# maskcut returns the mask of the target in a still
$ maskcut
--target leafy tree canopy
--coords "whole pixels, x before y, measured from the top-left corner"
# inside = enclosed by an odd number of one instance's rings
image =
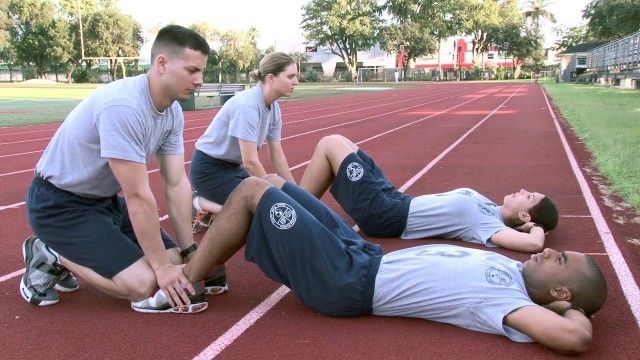
[[[583,17],[584,19],[588,20],[588,34],[592,39],[605,40],[612,40],[623,37],[640,30],[640,0],[594,0],[586,6]]]
[[[342,58],[349,69],[354,73],[357,65],[357,52],[370,49],[377,43],[377,33],[382,22],[381,17],[382,8],[378,5],[376,0],[312,0],[303,7],[303,19],[301,25],[307,40],[316,42],[321,47],[326,47],[332,53]]]

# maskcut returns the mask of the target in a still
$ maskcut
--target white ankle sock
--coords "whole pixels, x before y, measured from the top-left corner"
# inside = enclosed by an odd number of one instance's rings
[[[58,253],[50,247],[46,245],[45,245],[49,251],[50,252],[55,256],[56,260],[55,262],[59,264],[60,264],[60,257]]]
[[[203,211],[198,201],[200,197],[201,196],[195,196],[193,199],[192,203],[194,208],[199,212],[201,212]]]

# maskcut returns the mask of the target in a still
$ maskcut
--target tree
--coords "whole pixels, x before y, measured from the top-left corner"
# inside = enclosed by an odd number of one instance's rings
[[[407,21],[411,21],[417,23],[419,28],[425,33],[421,36],[429,37],[429,43],[425,48],[423,53],[416,51],[416,57],[432,53],[433,50],[429,49],[430,45],[435,41],[438,55],[438,66],[440,79],[442,78],[440,45],[442,40],[461,32],[464,18],[464,12],[466,0],[449,0],[435,1],[413,0],[386,0],[385,7],[396,23],[401,23]],[[412,43],[416,43],[420,39],[413,39]]]
[[[543,37],[541,30],[541,28],[544,22],[548,22],[555,23],[556,21],[555,16],[546,9],[551,3],[549,0],[528,0],[525,4],[525,17],[529,19],[535,41],[535,51],[533,55],[533,61],[536,65],[536,67],[542,66],[544,62]]]
[[[14,48],[10,46],[7,46],[0,50],[0,61],[5,63],[8,66],[9,70],[9,81],[13,83],[13,69],[16,64],[17,59],[16,54]]]
[[[463,27],[464,33],[469,34],[473,37],[472,44],[473,61],[476,67],[484,67],[483,58],[483,54],[491,49],[495,39],[490,38],[491,30],[498,28],[503,24],[503,20],[500,15],[501,9],[500,4],[498,0],[475,0],[467,2],[464,12],[464,22]]]
[[[255,67],[258,63],[261,55],[257,45],[257,41],[259,34],[255,28],[250,28],[247,32],[231,31],[226,31],[222,32],[220,37],[221,45],[219,53],[220,57],[220,68],[228,74],[228,81],[236,81],[238,72],[247,73]]]
[[[9,0],[0,0],[0,52],[7,48],[11,45],[11,40],[9,30],[11,26],[11,21],[8,16],[8,10]],[[0,58],[0,61],[5,60],[2,58]]]
[[[68,31],[68,22],[56,15],[55,6],[51,1],[27,0],[11,0],[8,5],[8,14],[13,23],[10,31],[14,46],[17,61],[27,65],[34,65],[36,72],[36,77],[43,79],[47,71],[65,61],[71,50],[71,46],[66,35]]]
[[[307,40],[315,42],[320,46],[329,49],[329,52],[340,57],[353,75],[357,74],[358,52],[370,49],[377,41],[377,32],[382,22],[381,17],[382,8],[378,6],[376,0],[312,0],[303,7],[303,19],[301,25]]]
[[[288,54],[295,60],[298,71],[298,75],[300,75],[302,71],[301,67],[300,69],[301,63],[305,63],[309,61],[311,58],[311,56],[304,52],[296,51]]]
[[[113,81],[117,78],[118,57],[135,57],[139,56],[139,50],[142,44],[142,38],[141,25],[129,15],[122,14],[118,8],[100,8],[94,13],[87,16],[86,26],[84,26],[85,52],[85,57],[98,57],[109,58],[109,62],[110,74]]]
[[[586,7],[584,13],[583,18],[587,20],[589,28],[588,33],[591,38],[601,40],[612,40],[623,37],[640,30],[640,0],[592,0]]]
[[[591,37],[588,31],[588,25],[579,25],[558,29],[556,32],[560,39],[556,43],[555,50],[562,51],[573,46],[586,42],[596,41],[598,40]]]
[[[415,60],[417,57],[434,53],[437,49],[437,43],[433,34],[419,23],[409,20],[383,27],[381,31],[380,42],[382,48],[388,53],[399,53],[402,61],[403,77],[406,77],[406,72],[409,67],[409,60]],[[405,54],[399,51],[401,44],[404,48]]]
[[[488,25],[486,31],[486,38],[490,47],[500,52],[504,58],[512,57],[513,61],[513,65],[512,69],[515,77],[519,73],[519,69],[525,58],[531,57],[533,53],[534,43],[533,39],[529,34],[528,28],[526,26],[524,14],[520,10],[517,4],[518,0],[507,0],[498,3],[498,22]]]

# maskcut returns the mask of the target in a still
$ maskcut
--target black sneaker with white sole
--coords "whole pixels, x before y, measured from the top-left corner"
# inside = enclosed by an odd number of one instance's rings
[[[205,291],[207,295],[220,295],[226,293],[229,289],[227,281],[226,266],[218,266],[207,274],[204,279],[204,285]]]

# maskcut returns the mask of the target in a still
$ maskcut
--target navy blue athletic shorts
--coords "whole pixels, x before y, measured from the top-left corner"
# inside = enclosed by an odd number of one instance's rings
[[[206,199],[222,205],[225,203],[230,194],[244,179],[250,177],[245,168],[239,164],[211,157],[196,149],[193,154],[190,169],[190,178],[192,185],[197,192]]]
[[[46,180],[39,177],[35,177],[27,193],[26,202],[29,221],[34,233],[47,245],[64,257],[79,265],[90,268],[105,278],[111,278],[143,257],[143,252],[136,239],[128,213],[124,198],[118,195],[97,199],[82,197],[58,188]],[[165,231],[161,229],[161,237],[167,250],[177,246]]]
[[[289,287],[303,304],[325,315],[349,317],[372,313],[372,302],[376,276],[383,253],[381,247],[363,240],[347,223],[324,204],[310,194],[291,183],[285,183],[281,191],[276,187],[269,188],[258,204],[247,239],[245,250],[245,260],[255,263],[270,278]]]
[[[412,197],[400,192],[387,180],[382,171],[363,150],[359,149],[357,153],[351,153],[342,162],[331,187],[330,192],[347,214],[352,217],[364,233],[372,237],[399,237],[405,230],[409,211],[409,207]]]

